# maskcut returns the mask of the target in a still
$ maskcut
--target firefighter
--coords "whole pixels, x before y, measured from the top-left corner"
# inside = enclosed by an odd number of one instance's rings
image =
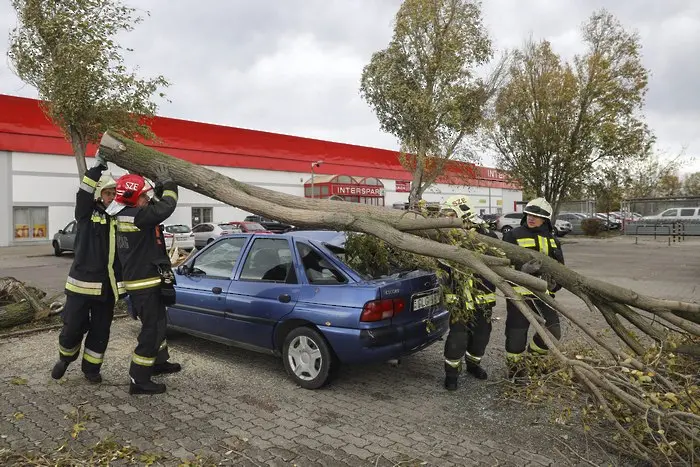
[[[564,258],[560,241],[553,233],[553,227],[551,221],[553,211],[550,203],[543,198],[536,198],[529,202],[524,209],[524,214],[520,226],[504,234],[503,240],[541,253],[555,259],[564,265]],[[526,350],[534,355],[547,355],[548,349],[540,335],[536,334],[528,345],[527,339],[529,323],[512,301],[508,299],[507,304],[506,337],[506,346],[508,373],[508,378],[512,380],[523,381],[527,379],[527,372],[522,357]],[[557,340],[561,337],[561,331],[560,320],[557,312],[535,296],[531,291],[522,287],[515,287],[516,291],[522,295],[526,303],[534,313],[539,314],[545,321],[545,326]],[[561,287],[549,278],[548,283],[548,294],[553,297]],[[523,267],[523,272],[530,272],[527,267]]]
[[[104,211],[114,198],[116,183],[110,175],[101,175],[107,168],[107,164],[97,152],[96,165],[85,173],[76,195],[75,217],[77,225],[77,234],[75,239],[74,258],[65,286],[66,301],[63,313],[63,327],[59,336],[59,359],[52,369],[52,378],[59,379],[63,377],[70,363],[78,358],[83,338],[86,333],[81,367],[85,377],[90,383],[101,383],[100,371],[109,339],[115,304],[119,297],[125,294],[121,278],[121,269],[116,254],[116,221]]]
[[[174,278],[164,244],[161,225],[175,210],[178,197],[177,185],[171,180],[167,167],[162,163],[157,169],[157,185],[161,189],[160,200],[151,199],[154,190],[142,176],[130,173],[119,178],[116,185],[116,197],[108,211],[117,219],[117,251],[123,268],[124,282],[133,310],[141,321],[142,325],[137,345],[132,356],[129,372],[131,380],[129,394],[159,394],[165,392],[167,386],[150,380],[153,375],[174,373],[181,370],[180,364],[170,362],[166,336],[167,321],[166,306],[174,303]]]
[[[441,261],[440,266],[447,274],[447,286],[453,292],[446,295],[446,301],[454,306],[459,306],[474,314],[469,322],[451,319],[449,333],[445,343],[444,355],[445,359],[445,388],[452,391],[458,389],[458,379],[462,369],[462,358],[464,357],[467,372],[479,379],[487,379],[488,375],[481,365],[481,361],[490,338],[492,328],[491,317],[496,301],[495,285],[478,275],[466,275],[458,273]],[[441,208],[448,217],[458,217],[471,223],[478,233],[496,238],[495,234],[486,227],[486,223],[470,209],[468,198],[461,196],[448,198]],[[460,304],[459,296],[463,298]]]

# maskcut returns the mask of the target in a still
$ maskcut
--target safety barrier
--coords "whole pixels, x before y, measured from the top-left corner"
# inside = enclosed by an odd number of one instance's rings
[[[700,224],[687,224],[683,222],[656,222],[652,223],[640,221],[627,224],[624,235],[635,235],[635,244],[638,243],[638,237],[642,235],[653,235],[655,240],[660,236],[667,237],[669,247],[673,243],[679,243],[685,240],[685,236],[689,234],[688,231],[691,231],[690,235],[700,235]]]

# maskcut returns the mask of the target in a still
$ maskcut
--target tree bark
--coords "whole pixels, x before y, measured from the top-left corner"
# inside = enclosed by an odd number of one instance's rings
[[[78,171],[78,177],[81,181],[87,169],[85,157],[87,145],[79,131],[71,126],[70,131],[70,141],[73,149],[74,157],[75,157]]]
[[[0,328],[10,327],[36,320],[43,319],[49,316],[51,313],[50,307],[40,300],[47,294],[35,288],[26,286],[21,282],[11,277],[0,278],[0,303],[6,303],[5,306],[0,307]]]

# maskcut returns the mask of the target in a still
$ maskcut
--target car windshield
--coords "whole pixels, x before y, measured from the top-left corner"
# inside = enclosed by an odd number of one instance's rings
[[[245,222],[243,225],[247,231],[261,231],[266,230],[263,226],[258,223],[252,222]]]
[[[166,226],[165,227],[165,231],[169,233],[188,233],[190,232],[190,228],[188,226],[184,225],[168,225]]]

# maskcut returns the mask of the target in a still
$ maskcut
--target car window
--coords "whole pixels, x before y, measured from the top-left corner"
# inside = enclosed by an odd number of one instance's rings
[[[506,213],[505,218],[512,219],[518,219],[522,217],[524,215],[520,213],[513,213],[511,214],[507,214]]]
[[[203,231],[203,224],[202,226],[201,224],[194,227],[193,226],[192,232],[197,233]]]
[[[677,209],[670,209],[666,211],[665,211],[660,215],[663,217],[672,217],[677,216]]]
[[[266,230],[262,225],[256,222],[245,222],[243,225],[247,231],[261,231]]]
[[[346,277],[326,259],[309,245],[298,241],[296,244],[306,276],[310,284],[325,285],[335,285],[347,283],[348,281]]]
[[[238,224],[218,224],[218,225],[222,230],[229,231],[236,231],[240,232],[240,228]]]
[[[245,260],[241,274],[240,279],[246,281],[256,281],[290,283],[294,284],[297,283],[293,265],[292,256],[287,239],[278,239],[258,238],[254,242]]]
[[[680,214],[682,216],[691,216],[695,215],[695,209],[681,209]]]
[[[169,233],[188,233],[190,232],[190,228],[185,225],[181,225],[177,224],[179,225],[168,225],[165,227],[165,231]]]
[[[64,233],[68,234],[72,234],[76,232],[76,224],[74,221],[70,223],[64,228]]]
[[[229,238],[216,243],[196,258],[193,264],[196,273],[213,277],[230,278],[235,265],[239,257],[241,250],[245,244],[246,239],[241,237],[236,238]]]

